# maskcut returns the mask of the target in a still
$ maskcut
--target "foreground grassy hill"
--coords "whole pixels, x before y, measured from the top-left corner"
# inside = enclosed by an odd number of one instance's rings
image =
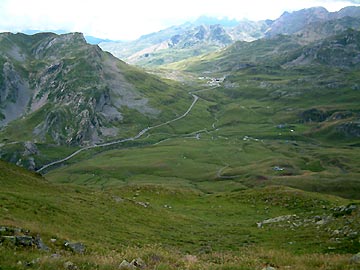
[[[197,190],[166,187],[159,185],[129,185],[125,187],[106,188],[102,190],[68,184],[61,185],[50,183],[42,177],[0,161],[1,172],[0,177],[0,229],[0,269],[56,269],[68,268],[71,263],[79,269],[116,269],[124,259],[130,261],[139,257],[147,265],[146,269],[259,269],[267,265],[272,265],[278,269],[355,269],[356,263],[351,261],[352,254],[359,251],[359,207],[357,201],[351,201],[332,196],[309,193],[294,189],[276,186],[251,190],[220,193],[210,195]],[[27,245],[21,240],[25,236],[32,241]],[[79,248],[72,248],[72,244],[77,244]],[[40,238],[42,245],[38,245]]]

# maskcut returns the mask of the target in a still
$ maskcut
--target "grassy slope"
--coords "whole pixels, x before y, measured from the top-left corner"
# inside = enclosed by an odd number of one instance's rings
[[[16,248],[15,254],[11,244],[5,242],[0,248],[0,266],[6,269],[23,269],[21,262],[31,261],[35,258],[41,258],[29,268],[46,269],[53,267],[61,267],[65,261],[71,260],[84,269],[113,269],[125,258],[129,260],[141,256],[152,269],[252,269],[260,267],[267,263],[273,263],[280,267],[290,265],[297,269],[320,269],[326,265],[331,267],[325,269],[353,269],[347,263],[350,255],[335,255],[339,253],[356,252],[359,248],[356,240],[339,234],[340,241],[334,242],[331,235],[332,231],[347,222],[354,231],[359,224],[348,222],[357,218],[358,212],[351,215],[333,219],[328,225],[318,226],[313,221],[315,215],[332,215],[334,206],[348,204],[350,201],[334,197],[308,193],[287,188],[275,187],[209,195],[196,191],[152,185],[141,186],[133,185],[102,190],[70,185],[51,184],[39,176],[0,161],[1,170],[0,179],[1,186],[0,195],[0,225],[19,227],[30,230],[32,235],[40,234],[44,242],[55,252],[62,254],[60,259],[51,259],[48,254],[34,249]],[[298,216],[294,222],[301,224],[302,220],[309,219],[306,225],[295,226],[286,221],[257,228],[256,223],[265,219],[289,214]],[[80,241],[88,247],[85,255],[79,256],[66,251],[62,246],[63,240]],[[333,255],[312,256],[311,253],[327,253],[330,251]],[[197,255],[196,260],[190,260],[185,254]],[[149,202],[147,209],[136,202]],[[50,243],[50,238],[57,238],[55,243]],[[296,265],[302,260],[301,266]]]
[[[333,194],[350,198],[359,198],[360,183],[358,166],[360,159],[358,152],[352,147],[359,139],[349,137],[336,131],[336,125],[350,119],[331,120],[323,122],[304,123],[300,114],[313,107],[329,113],[349,111],[355,113],[359,112],[358,93],[349,87],[358,80],[354,73],[346,74],[349,83],[335,89],[326,87],[330,83],[342,83],[344,73],[338,74],[333,72],[316,79],[313,73],[309,72],[298,75],[292,71],[270,75],[267,71],[259,71],[254,74],[251,68],[228,77],[224,87],[215,88],[197,93],[201,98],[188,117],[164,127],[150,131],[150,135],[137,142],[140,148],[125,148],[122,144],[119,149],[103,153],[84,156],[82,162],[50,172],[46,177],[52,181],[71,182],[95,186],[122,185],[129,183],[148,183],[154,181],[168,185],[192,187],[208,192],[242,189],[259,185],[280,184],[307,190]],[[285,169],[282,171],[273,170],[277,166]],[[225,87],[229,82],[235,87]],[[197,132],[201,136],[196,139]]]

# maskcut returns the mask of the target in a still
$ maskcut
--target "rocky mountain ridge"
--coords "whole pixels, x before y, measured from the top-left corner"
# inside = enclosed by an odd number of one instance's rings
[[[322,38],[333,35],[349,28],[358,29],[360,14],[360,7],[347,7],[342,9],[337,12],[328,12],[325,8],[317,7],[296,11],[291,13],[286,12],[276,20],[252,21],[247,20],[239,21],[236,25],[232,22],[217,20],[212,20],[208,18],[200,19],[194,22],[168,28],[159,32],[144,36],[135,41],[129,42],[104,42],[99,44],[101,48],[110,52],[121,59],[133,64],[148,66],[156,66],[174,62],[205,53],[212,52],[227,46],[237,41],[245,41],[249,42],[263,38],[272,38],[279,34],[286,35],[296,34],[303,36],[303,42],[309,43]],[[219,23],[212,26],[211,22]]]
[[[349,17],[350,18],[360,18],[360,7],[346,7],[336,12],[328,12],[325,8],[321,7],[312,7],[314,8],[304,9],[290,13],[286,12],[273,22],[270,27],[266,32],[265,37],[272,37],[278,35],[278,34],[289,35],[296,33],[305,29],[310,25],[316,25],[316,23],[323,23],[331,21],[335,22],[338,20]]]
[[[87,45],[82,34],[74,33],[59,36],[54,34],[39,34],[34,37],[35,42],[30,43],[30,49],[26,52],[18,41],[27,42],[27,36],[7,34],[2,34],[2,43],[13,42],[11,50],[5,51],[2,57],[3,66],[1,94],[3,120],[0,124],[4,125],[24,115],[39,112],[51,103],[55,106],[46,115],[45,121],[40,123],[34,128],[33,133],[40,141],[45,140],[46,134],[50,133],[52,138],[56,143],[71,142],[75,141],[80,144],[86,141],[97,141],[102,130],[109,122],[123,119],[119,110],[121,106],[125,105],[145,114],[155,115],[160,112],[146,104],[147,100],[134,92],[134,87],[125,80],[117,66],[118,60],[109,55],[104,54],[99,47]],[[75,117],[76,126],[68,126],[65,122],[68,113]],[[123,96],[123,99],[116,99],[115,96]],[[78,75],[82,76],[80,85]],[[65,132],[61,129],[65,126]],[[107,77],[106,81],[101,78]]]

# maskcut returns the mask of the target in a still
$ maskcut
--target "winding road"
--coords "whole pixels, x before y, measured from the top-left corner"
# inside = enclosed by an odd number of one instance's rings
[[[154,126],[148,127],[142,130],[136,135],[132,137],[111,142],[100,144],[84,147],[76,151],[70,155],[60,160],[55,161],[45,165],[36,171],[38,173],[54,165],[62,163],[72,158],[82,152],[91,149],[109,146],[122,143],[129,141],[133,141],[139,138],[150,130],[161,127],[182,119],[186,117],[191,111],[198,100],[200,98],[194,94],[192,94],[192,95],[194,99],[192,103],[184,114],[176,118],[160,124]]]

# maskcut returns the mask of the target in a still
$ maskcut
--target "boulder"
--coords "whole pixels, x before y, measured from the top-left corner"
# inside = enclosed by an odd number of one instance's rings
[[[145,263],[141,258],[136,258],[138,259],[133,259],[130,264],[136,268],[142,269],[146,268],[146,264]]]
[[[39,153],[39,151],[37,147],[34,143],[30,141],[26,141],[24,144],[24,151],[23,155],[25,156],[34,155],[38,155]]]
[[[124,260],[120,263],[119,268],[119,269],[126,270],[131,269],[135,269],[137,268],[126,260]]]
[[[149,202],[137,202],[135,203],[141,206],[146,208],[149,207],[150,203],[149,205]]]
[[[198,262],[198,258],[194,255],[188,254],[186,256],[185,254],[184,260],[185,262],[190,263],[196,263]]]
[[[264,270],[275,270],[277,269],[271,266],[267,266],[261,269]]]
[[[315,109],[317,108],[314,108],[304,111],[300,114],[301,122],[305,123],[312,122],[322,122],[326,120],[329,115],[329,113],[321,110]]]
[[[83,254],[85,252],[85,248],[84,244],[83,244],[79,242],[74,243],[65,241],[64,246],[70,250],[75,253]]]
[[[70,270],[77,270],[78,268],[73,262],[69,261],[65,262],[63,266],[65,268],[63,269]]]
[[[52,254],[51,254],[50,258],[54,259],[58,259],[61,258],[61,255],[56,253]]]
[[[35,241],[33,237],[32,236],[28,236],[25,235],[21,236],[16,236],[15,239],[15,245],[18,246],[27,246],[27,247],[35,245]]]
[[[46,252],[50,251],[50,249],[42,240],[39,235],[35,238],[34,244],[35,242],[35,244],[39,250],[46,251]]]
[[[353,204],[349,204],[351,205],[344,206],[340,206],[332,208],[333,212],[333,215],[336,217],[347,215],[351,215],[353,212],[357,210],[357,205]]]
[[[353,121],[344,123],[336,127],[336,131],[345,135],[346,137],[351,138],[359,138],[360,136],[360,120],[356,120],[358,121]]]
[[[145,269],[146,267],[146,265],[144,261],[140,258],[135,258],[137,259],[133,259],[130,263],[126,260],[123,260],[119,266],[119,269],[127,270],[128,269]]]
[[[319,220],[314,223],[317,225],[323,225],[327,224],[332,221],[332,217],[330,216],[325,216],[323,217]]]
[[[354,264],[360,264],[360,252],[351,257],[350,262]]]
[[[42,260],[39,258],[35,258],[37,259],[33,259],[32,261],[26,261],[22,264],[27,267],[32,267],[40,262]]]
[[[261,228],[264,224],[268,224],[281,222],[290,220],[291,219],[298,217],[294,214],[295,215],[289,215],[281,216],[269,219],[267,219],[257,223],[258,228]]]

